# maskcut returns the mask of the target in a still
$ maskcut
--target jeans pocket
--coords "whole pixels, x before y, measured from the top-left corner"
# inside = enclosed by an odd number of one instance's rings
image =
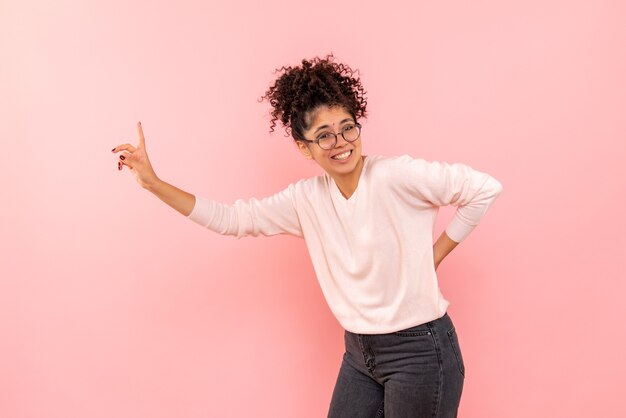
[[[405,337],[411,337],[431,335],[431,331],[423,325],[419,325],[413,327],[398,331],[394,332],[395,335]]]
[[[447,332],[448,336],[454,352],[457,362],[460,373],[465,377],[465,368],[463,359],[457,335],[454,327]]]

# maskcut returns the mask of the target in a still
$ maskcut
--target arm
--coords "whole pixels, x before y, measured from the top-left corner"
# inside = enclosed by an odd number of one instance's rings
[[[452,240],[444,231],[440,236],[435,243],[433,247],[434,260],[435,270],[436,270],[441,262],[458,244],[458,242]]]
[[[407,156],[404,161],[403,179],[409,192],[421,202],[440,207],[450,205],[457,207],[454,217],[447,225],[445,231],[446,235],[454,241],[460,243],[466,238],[479,223],[502,190],[502,185],[494,178],[486,173],[474,169],[468,165],[459,163],[452,164],[435,161],[431,162],[421,159],[413,159]]]
[[[239,200],[232,205],[226,205],[204,198],[195,196],[163,181],[157,177],[151,165],[147,155],[141,123],[137,124],[139,139],[138,147],[128,144],[120,145],[114,148],[112,152],[121,152],[118,163],[119,170],[125,165],[131,170],[140,186],[151,192],[161,200],[193,221],[221,234],[241,237],[249,235],[256,236],[260,234],[271,235],[286,233],[298,236],[302,236],[301,228],[295,206],[294,189],[293,185],[274,195],[261,199]]]
[[[451,164],[435,162],[430,164],[436,174],[433,182],[434,190],[438,190],[432,200],[439,206],[448,205],[457,206],[457,210],[453,218],[433,246],[434,265],[436,270],[443,259],[461,242],[467,237],[484,216],[502,190],[502,186],[497,180],[485,173],[479,172],[464,164]]]
[[[145,188],[156,196],[161,200],[185,216],[187,216],[192,212],[196,199],[194,195],[184,191],[159,179],[157,179],[154,183],[147,185]]]
[[[452,164],[437,161],[431,162],[421,159],[414,159],[408,156],[401,157],[403,170],[401,175],[407,190],[421,202],[439,207],[449,205],[458,206],[455,214],[433,246],[433,254],[435,269],[446,256],[461,242],[466,238],[479,223],[502,190],[502,185],[494,178],[467,165],[458,163]]]
[[[239,238],[246,236],[256,236],[261,235],[270,236],[285,233],[300,237],[303,235],[298,214],[296,210],[295,197],[295,185],[292,184],[276,194],[260,199],[252,198],[247,200],[239,199],[230,206],[201,196],[196,197],[194,206],[188,218],[198,224],[223,235],[230,235]]]

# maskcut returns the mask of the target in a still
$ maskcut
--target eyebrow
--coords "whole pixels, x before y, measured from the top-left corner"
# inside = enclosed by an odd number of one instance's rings
[[[319,127],[314,131],[314,134],[323,129],[328,128],[331,126],[327,124]],[[339,125],[341,125],[347,122],[353,122],[353,119],[351,118],[346,118],[339,122]]]

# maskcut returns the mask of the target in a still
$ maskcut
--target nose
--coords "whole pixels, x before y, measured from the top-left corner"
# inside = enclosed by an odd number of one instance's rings
[[[335,148],[341,148],[345,145],[350,143],[344,139],[342,132],[338,134],[336,134],[336,141]]]

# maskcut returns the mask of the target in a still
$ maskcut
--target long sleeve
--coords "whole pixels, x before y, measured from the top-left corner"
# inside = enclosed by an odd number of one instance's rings
[[[422,159],[414,159],[404,155],[402,158],[406,164],[404,176],[405,185],[424,200],[436,206],[454,205],[458,207],[453,218],[447,225],[445,230],[448,236],[456,242],[461,242],[470,234],[484,216],[502,190],[502,186],[500,182],[488,174],[474,169],[468,165],[457,163],[450,163],[434,161],[430,162]]]
[[[327,174],[298,181],[275,195],[262,199],[238,200],[232,206],[199,197],[188,218],[219,233],[238,236],[287,233],[304,238],[320,286],[331,310],[343,327],[353,333],[372,334],[389,333],[434,320],[445,314],[449,304],[441,292],[433,263],[432,234],[440,206],[457,205],[456,214],[445,230],[456,243],[462,241],[479,222],[502,189],[501,184],[490,176],[466,165],[429,162],[408,156],[386,157],[373,155],[366,157],[357,189],[350,199],[344,199],[332,177]]]
[[[302,232],[294,200],[294,184],[271,196],[261,199],[238,200],[232,205],[223,204],[207,198],[196,196],[196,201],[193,210],[187,217],[194,222],[223,235],[231,235],[240,238],[246,236],[256,236],[260,234],[269,236],[283,233],[302,237]]]

